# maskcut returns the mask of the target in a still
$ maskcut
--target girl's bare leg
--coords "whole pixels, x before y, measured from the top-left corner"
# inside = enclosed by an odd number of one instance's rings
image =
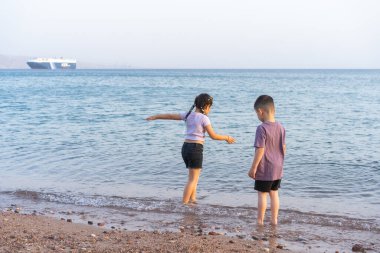
[[[196,190],[197,185],[201,169],[189,169],[189,172],[188,181],[184,189],[183,198],[183,203],[186,204],[189,202],[190,198],[194,193],[194,189]]]
[[[279,209],[280,203],[279,199],[278,190],[274,191],[270,191],[269,196],[270,194],[271,204],[271,224],[273,225],[277,225],[277,221]]]
[[[196,169],[199,170],[199,173],[197,177],[196,178],[195,188],[194,186],[193,191],[191,194],[190,198],[190,202],[195,203],[196,203],[197,187],[200,174],[201,170],[202,169]]]
[[[267,202],[267,192],[262,192],[258,191],[258,198],[257,223],[258,225],[262,225],[264,224],[265,210],[266,212]]]

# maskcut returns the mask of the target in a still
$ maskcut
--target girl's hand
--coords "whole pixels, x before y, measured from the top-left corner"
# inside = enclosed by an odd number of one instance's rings
[[[155,116],[151,116],[145,119],[148,121],[156,120],[156,117]]]
[[[227,136],[226,143],[227,141],[230,145],[231,144],[235,143],[235,139],[233,137],[229,136]]]

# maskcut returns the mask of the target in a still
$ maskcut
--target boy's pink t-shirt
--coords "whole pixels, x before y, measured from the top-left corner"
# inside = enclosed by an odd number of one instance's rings
[[[205,115],[201,113],[195,112],[191,112],[187,118],[185,122],[186,124],[186,130],[185,139],[192,140],[197,140],[204,141],[205,139],[205,128],[206,126],[211,124],[209,118]],[[180,113],[181,120],[185,120],[185,115],[186,117],[187,112],[183,113]]]
[[[257,127],[254,145],[255,148],[265,148],[263,157],[258,166],[256,174],[256,180],[267,181],[272,181],[276,180],[281,179],[283,175],[284,153],[283,149],[283,145],[285,145],[285,130],[283,126],[278,122],[265,122]]]

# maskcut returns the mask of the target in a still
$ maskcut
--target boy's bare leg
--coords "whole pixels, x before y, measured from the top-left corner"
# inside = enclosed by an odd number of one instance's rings
[[[270,191],[269,196],[270,194],[271,204],[271,224],[273,225],[277,225],[278,214],[279,210],[280,203],[279,199],[278,190],[274,190],[276,191]]]
[[[265,212],[267,207],[267,192],[262,192],[258,191],[258,203],[257,224],[259,225],[263,225],[264,223]]]
[[[189,202],[191,196],[196,188],[198,180],[200,173],[201,170],[199,169],[189,169],[188,181],[185,187],[183,195],[183,203],[186,204]]]

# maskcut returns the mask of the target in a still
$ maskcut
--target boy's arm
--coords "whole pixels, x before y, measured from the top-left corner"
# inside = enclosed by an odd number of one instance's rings
[[[169,120],[182,120],[181,116],[179,115],[181,114],[159,114],[151,116],[145,119],[149,121],[154,120],[160,119]]]
[[[235,141],[236,140],[232,137],[227,135],[220,135],[214,132],[213,128],[212,127],[210,123],[209,125],[205,126],[205,128],[207,132],[211,139],[216,140],[224,140],[230,144],[234,143]]]
[[[285,156],[286,153],[286,144],[284,144],[283,147],[283,152]]]
[[[255,153],[255,155],[252,164],[251,168],[248,173],[248,176],[254,179],[255,179],[257,170],[257,168],[264,154],[265,148],[256,148]]]

